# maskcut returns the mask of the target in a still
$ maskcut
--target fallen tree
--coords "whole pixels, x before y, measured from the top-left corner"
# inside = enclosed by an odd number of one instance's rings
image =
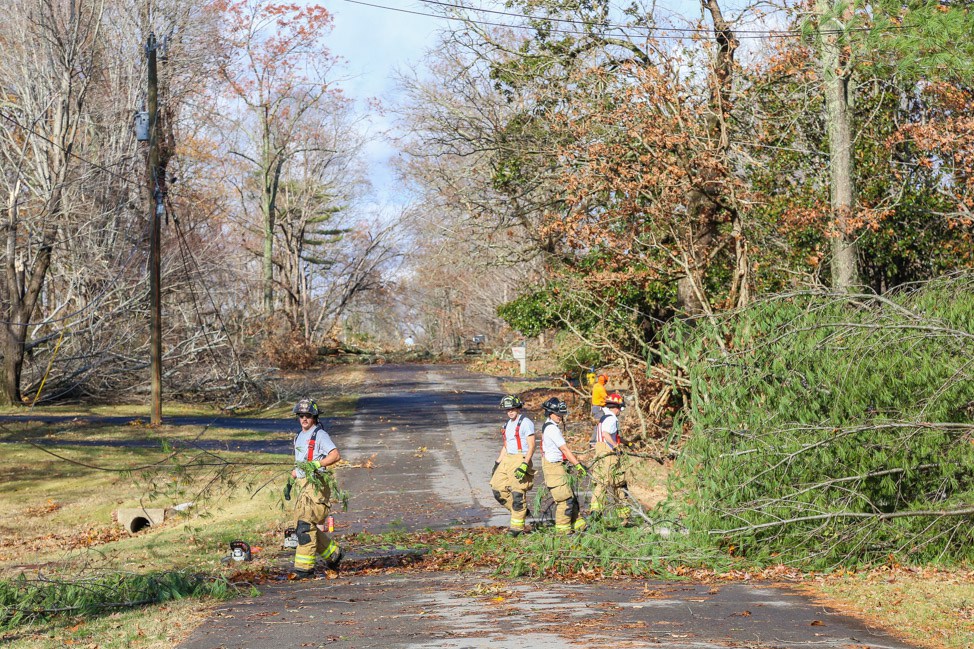
[[[793,563],[809,568],[889,561],[905,563],[962,561],[971,558],[971,521],[974,505],[974,277],[953,276],[889,295],[790,294],[768,299],[723,319],[673,327],[667,342],[690,358],[691,405],[684,411],[694,430],[680,455],[673,499],[687,528],[705,544],[722,546],[732,553]]]

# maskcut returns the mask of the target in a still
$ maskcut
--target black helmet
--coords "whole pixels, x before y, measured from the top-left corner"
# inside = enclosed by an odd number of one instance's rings
[[[568,407],[566,403],[557,397],[552,397],[545,401],[542,405],[543,410],[548,414],[557,414],[563,416],[568,415]]]
[[[500,402],[500,408],[504,410],[517,409],[523,408],[524,404],[520,398],[514,395],[505,395]]]
[[[319,409],[317,404],[313,399],[307,398],[303,398],[296,403],[293,408],[292,411],[295,416],[304,414],[313,416],[313,417],[318,418],[319,414]]]

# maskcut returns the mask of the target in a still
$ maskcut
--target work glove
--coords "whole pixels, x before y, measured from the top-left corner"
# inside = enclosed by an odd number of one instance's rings
[[[579,463],[573,466],[574,467],[579,477],[583,478],[587,476],[588,472],[586,468],[583,464]]]
[[[291,501],[291,494],[294,483],[294,479],[289,477],[283,491],[283,497],[285,501]]]
[[[514,472],[514,477],[519,481],[524,479],[528,471],[528,465],[526,462],[522,462]]]
[[[491,477],[492,478],[496,472],[497,468],[498,468],[500,463],[495,461],[493,468],[490,475]]]
[[[311,461],[311,465],[317,470],[321,469],[321,462],[317,460]]]

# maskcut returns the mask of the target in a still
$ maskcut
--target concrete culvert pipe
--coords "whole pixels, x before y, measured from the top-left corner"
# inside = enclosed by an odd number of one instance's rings
[[[115,514],[115,519],[117,523],[130,533],[134,534],[144,530],[152,526],[161,525],[166,519],[166,510],[162,508],[147,508],[138,507],[134,508],[120,508]]]
[[[148,518],[144,517],[133,517],[130,522],[128,527],[128,531],[133,534],[138,532],[146,528],[151,526],[151,522]]]

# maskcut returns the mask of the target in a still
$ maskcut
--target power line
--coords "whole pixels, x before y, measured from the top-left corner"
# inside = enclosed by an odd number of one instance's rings
[[[436,0],[418,0],[426,4],[483,13],[534,20],[544,20],[554,22],[613,29],[646,29],[652,32],[704,33],[711,34],[713,29],[706,28],[649,26],[639,27],[610,23],[554,17],[545,17],[473,7]],[[747,30],[733,29],[735,35],[744,33],[765,35],[770,34],[790,34],[798,33],[791,30]]]
[[[184,266],[189,270],[187,259],[191,260],[196,269],[202,287],[219,323],[236,364],[246,379],[252,383],[257,384],[244,367],[226,324],[209,288],[204,280],[204,274],[193,250],[190,246],[180,225],[179,219],[169,197],[166,198],[169,204],[169,211],[172,216],[179,243],[180,253],[183,258]],[[203,327],[203,321],[195,291],[192,285],[192,281],[187,274],[187,279],[190,279],[190,289],[198,321]],[[213,346],[206,331],[204,329],[204,339],[208,349],[215,360],[217,360]]]
[[[715,30],[708,28],[691,28],[651,26],[640,27],[551,17],[547,18],[503,11],[477,8],[435,0],[418,0],[423,3],[465,10],[519,18],[529,20],[545,20],[583,26],[591,26],[621,30],[646,31],[648,35],[654,33],[664,33],[654,38],[670,40],[684,40],[697,33],[710,34]],[[389,11],[433,18],[445,19],[486,26],[534,30],[533,26],[479,20],[463,17],[429,13],[373,3],[362,0],[342,0],[348,3]],[[744,30],[730,29],[737,39],[789,38],[802,36],[804,32],[800,30]],[[842,30],[818,30],[817,34],[840,34],[852,32],[872,31],[877,28],[863,27],[855,27]],[[551,33],[580,36],[590,35],[585,32],[576,30],[552,28]],[[884,28],[880,31],[897,31],[913,28],[912,24]]]

